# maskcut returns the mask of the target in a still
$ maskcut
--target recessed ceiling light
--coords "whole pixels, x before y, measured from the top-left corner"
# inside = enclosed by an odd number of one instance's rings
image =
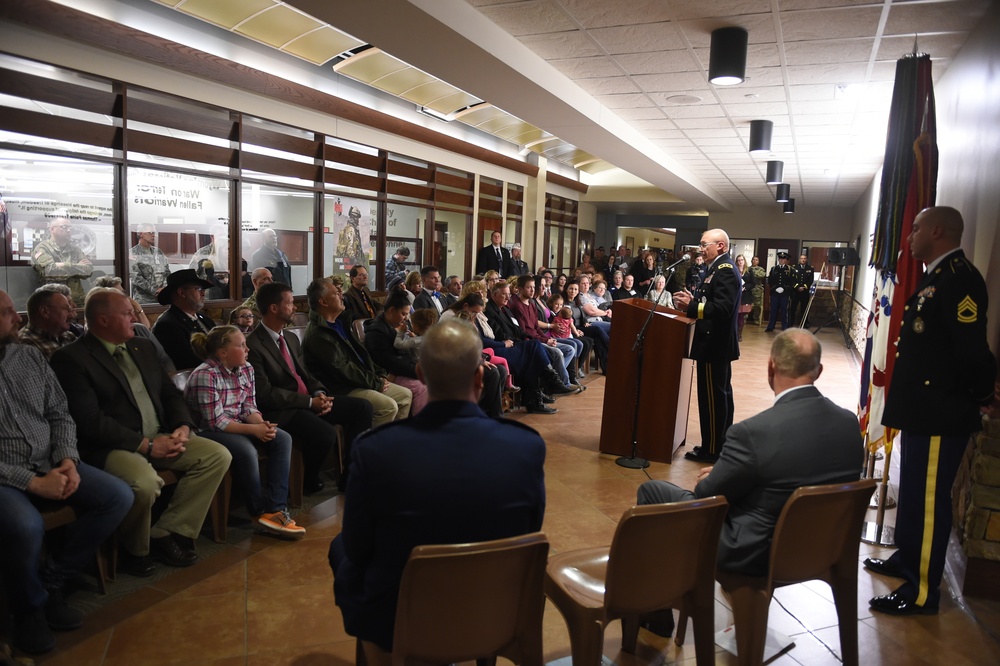
[[[679,95],[673,95],[665,98],[665,102],[671,105],[691,105],[700,103],[703,99],[701,97],[694,95],[683,94]]]

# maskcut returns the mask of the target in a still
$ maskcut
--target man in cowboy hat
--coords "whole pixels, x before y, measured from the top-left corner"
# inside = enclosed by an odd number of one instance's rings
[[[202,312],[205,300],[205,290],[215,285],[199,277],[194,269],[185,269],[171,273],[164,288],[156,295],[159,304],[171,306],[155,321],[152,331],[178,369],[187,369],[196,367],[202,362],[195,354],[190,342],[191,336],[198,332],[206,333],[217,324]]]

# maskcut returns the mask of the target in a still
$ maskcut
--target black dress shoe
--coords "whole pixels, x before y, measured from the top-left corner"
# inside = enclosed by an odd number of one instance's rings
[[[194,552],[185,550],[180,547],[174,539],[172,535],[153,539],[150,540],[151,554],[155,560],[174,567],[188,567],[194,564],[198,560],[198,556]]]
[[[718,461],[719,456],[710,453],[700,448],[699,450],[686,453],[684,457],[685,459],[701,463],[711,463],[713,464]]]
[[[122,551],[119,558],[117,569],[132,576],[144,578],[152,576],[155,572],[155,565],[149,555],[141,556],[137,556],[127,552]]]
[[[55,646],[56,641],[46,619],[45,614],[42,610],[35,610],[15,620],[15,643],[18,649],[28,654],[34,655],[41,654],[51,651]]]
[[[549,395],[542,393],[540,395],[540,402],[543,404],[553,404],[556,400]]]
[[[548,392],[552,395],[559,395],[574,394],[578,392],[575,388],[568,387],[560,383],[553,382],[551,386],[548,387]]]
[[[313,495],[323,490],[325,486],[324,482],[318,479],[314,480],[303,482],[303,495]]]
[[[530,414],[553,414],[557,412],[557,409],[548,407],[544,404],[541,403],[526,405],[526,412]]]
[[[921,606],[917,605],[912,601],[894,592],[889,594],[872,598],[869,602],[869,605],[872,610],[887,614],[900,616],[917,615],[930,615],[937,614],[939,608],[935,607]]]
[[[882,575],[901,578],[903,577],[898,567],[887,560],[872,558],[866,558],[864,561],[864,567],[870,571]]]
[[[83,623],[83,614],[78,610],[69,606],[64,599],[61,589],[48,589],[48,598],[44,611],[49,628],[58,631],[68,631],[80,628]]]

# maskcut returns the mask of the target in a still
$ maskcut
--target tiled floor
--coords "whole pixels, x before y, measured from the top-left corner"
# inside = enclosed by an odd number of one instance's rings
[[[82,630],[60,636],[59,648],[43,662],[71,666],[120,665],[353,664],[354,640],[345,634],[332,595],[332,578],[326,559],[328,543],[339,530],[343,497],[336,497],[297,517],[309,528],[308,538],[298,543],[277,542],[259,535],[91,614]],[[634,503],[636,487],[648,477],[668,479],[691,488],[700,466],[683,460],[680,450],[673,465],[654,463],[645,472],[616,467],[613,457],[597,454],[604,378],[593,374],[587,392],[558,400],[556,416],[516,416],[539,429],[548,443],[546,478],[548,501],[544,528],[554,552],[609,543],[620,514]],[[1000,663],[1000,603],[945,597],[938,616],[901,619],[870,614],[866,599],[890,590],[894,581],[864,572],[859,563],[858,617],[861,665],[948,664],[952,666]],[[828,586],[819,582],[780,589],[770,609],[770,626],[795,638],[795,647],[771,663],[817,665],[838,664],[837,619]],[[771,405],[765,369],[771,336],[749,326],[745,334],[742,359],[733,365],[737,421]],[[622,666],[695,663],[691,633],[682,648],[642,630],[636,656],[620,652],[620,626],[616,623],[607,630],[604,654]],[[822,331],[825,370],[817,386],[843,407],[853,410],[857,392],[858,364],[844,349],[839,331]],[[545,656],[547,662],[570,655],[567,631],[558,611],[549,603],[545,616]],[[721,630],[732,621],[721,593],[717,595],[716,627]],[[696,404],[691,406],[688,442],[699,442]],[[891,552],[862,544],[859,558]],[[717,652],[717,664],[736,663],[727,652]]]

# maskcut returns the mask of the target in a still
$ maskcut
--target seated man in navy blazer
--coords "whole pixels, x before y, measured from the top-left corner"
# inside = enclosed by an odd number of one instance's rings
[[[638,504],[661,503],[724,495],[729,503],[729,509],[721,535],[718,553],[718,568],[754,576],[767,575],[771,538],[778,518],[787,500],[795,489],[803,486],[849,482],[859,479],[863,455],[862,439],[855,414],[834,404],[813,386],[822,371],[820,343],[806,329],[792,328],[779,334],[773,343],[768,364],[768,380],[776,398],[772,407],[730,428],[718,462],[714,466],[703,469],[693,493],[663,481],[648,481],[639,486]]]
[[[332,541],[329,557],[334,573],[334,591],[347,633],[391,651],[399,583],[411,550],[417,545],[477,542],[531,533],[541,528],[545,503],[543,468],[546,444],[535,430],[516,422],[490,419],[475,405],[482,389],[481,342],[473,327],[454,318],[433,326],[424,337],[417,372],[428,388],[429,403],[416,417],[382,426],[362,435],[353,446],[350,482],[345,501],[342,532]]]

